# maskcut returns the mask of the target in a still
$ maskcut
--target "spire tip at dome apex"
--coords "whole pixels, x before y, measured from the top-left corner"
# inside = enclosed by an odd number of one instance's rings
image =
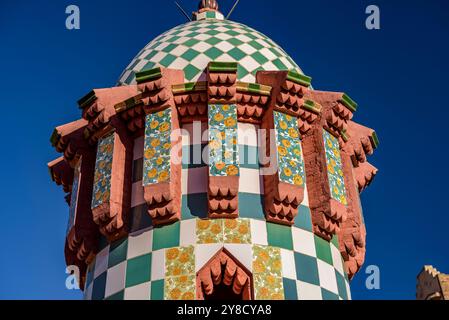
[[[202,12],[200,11],[212,10],[217,11],[219,10],[219,6],[217,1],[215,0],[201,0],[198,6],[199,11]]]

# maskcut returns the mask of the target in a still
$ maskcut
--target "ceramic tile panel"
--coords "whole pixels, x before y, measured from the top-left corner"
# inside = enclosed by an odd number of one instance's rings
[[[325,148],[327,168],[331,196],[334,200],[338,201],[344,205],[347,205],[347,198],[344,180],[340,150],[338,139],[325,130],[323,130],[323,136]]]
[[[111,179],[113,156],[115,138],[115,134],[112,133],[102,138],[98,141],[94,180],[93,195],[92,203],[91,207],[93,209],[109,201],[110,197]]]
[[[253,272],[255,296],[256,300],[284,300],[284,294],[282,274],[282,266],[281,251],[279,248],[266,246],[253,246]]]
[[[171,108],[166,109],[166,110],[147,115],[146,120],[145,134],[144,151],[143,186],[170,181],[171,163]]]

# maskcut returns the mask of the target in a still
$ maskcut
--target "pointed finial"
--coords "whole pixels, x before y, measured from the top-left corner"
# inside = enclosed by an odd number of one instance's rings
[[[217,1],[215,0],[201,0],[198,7],[199,11],[199,12],[206,11],[217,11],[219,10],[219,6]]]

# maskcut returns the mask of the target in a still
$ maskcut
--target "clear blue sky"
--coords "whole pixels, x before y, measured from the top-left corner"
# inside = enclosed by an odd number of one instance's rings
[[[265,33],[281,45],[313,80],[315,89],[346,91],[361,105],[354,120],[376,129],[382,143],[371,162],[381,170],[374,183],[362,196],[368,232],[366,265],[379,265],[381,272],[381,291],[368,291],[364,285],[364,269],[352,283],[353,297],[357,299],[414,299],[416,275],[424,264],[432,264],[449,274],[448,197],[448,127],[449,111],[447,94],[449,82],[449,2],[445,0],[414,1],[410,0],[321,0],[305,1],[243,0],[232,18]],[[166,30],[185,21],[170,1],[163,0],[91,1],[50,1],[0,0],[0,90],[2,117],[2,155],[0,159],[1,239],[3,255],[0,264],[0,298],[25,299],[80,299],[81,293],[66,290],[63,248],[68,211],[61,188],[51,182],[45,164],[57,156],[48,141],[54,127],[81,117],[75,101],[94,88],[113,86],[124,68],[145,44]],[[75,3],[81,8],[81,31],[65,30],[65,7]],[[365,27],[365,7],[376,3],[381,9],[381,31],[368,31]],[[190,11],[196,8],[198,0],[182,0],[183,5]],[[220,0],[225,13],[231,5],[231,0]]]

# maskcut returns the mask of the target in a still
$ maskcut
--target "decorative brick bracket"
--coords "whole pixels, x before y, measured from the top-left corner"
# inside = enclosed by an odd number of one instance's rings
[[[208,193],[209,218],[238,218],[239,169],[238,148],[238,118],[237,114],[236,97],[237,63],[230,63],[210,62],[207,70],[208,88],[208,100],[209,106],[208,110],[209,126],[209,160]]]
[[[116,114],[115,105],[133,96],[138,92],[135,86],[117,87],[105,89],[96,89],[83,98],[78,103],[83,112],[83,116],[89,123],[84,131],[84,138],[92,145],[97,145],[97,149],[92,200],[91,204],[93,219],[99,227],[101,233],[111,242],[121,238],[127,235],[128,214],[130,209],[131,193],[131,177],[133,153],[133,140],[129,133],[125,124]]]
[[[157,68],[136,74],[144,112],[146,113],[145,122],[144,169],[143,177],[144,197],[148,207],[148,212],[156,226],[172,223],[181,219],[181,202],[182,192],[181,187],[182,165],[182,138],[180,130],[180,122],[172,89],[172,85],[183,82],[184,76],[182,71]]]
[[[308,92],[310,86],[311,78],[290,71],[278,72],[259,71],[257,75],[257,82],[272,88],[267,110],[263,117],[261,127],[265,133],[264,142],[262,146],[263,155],[270,157],[268,163],[263,163],[265,170],[263,179],[265,192],[264,196],[266,220],[272,222],[287,225],[293,225],[298,212],[298,208],[304,198],[305,179],[304,164],[299,127],[304,127],[304,131],[308,130],[303,119],[312,122],[316,119],[316,115],[310,116],[311,111],[304,108],[304,94]]]

